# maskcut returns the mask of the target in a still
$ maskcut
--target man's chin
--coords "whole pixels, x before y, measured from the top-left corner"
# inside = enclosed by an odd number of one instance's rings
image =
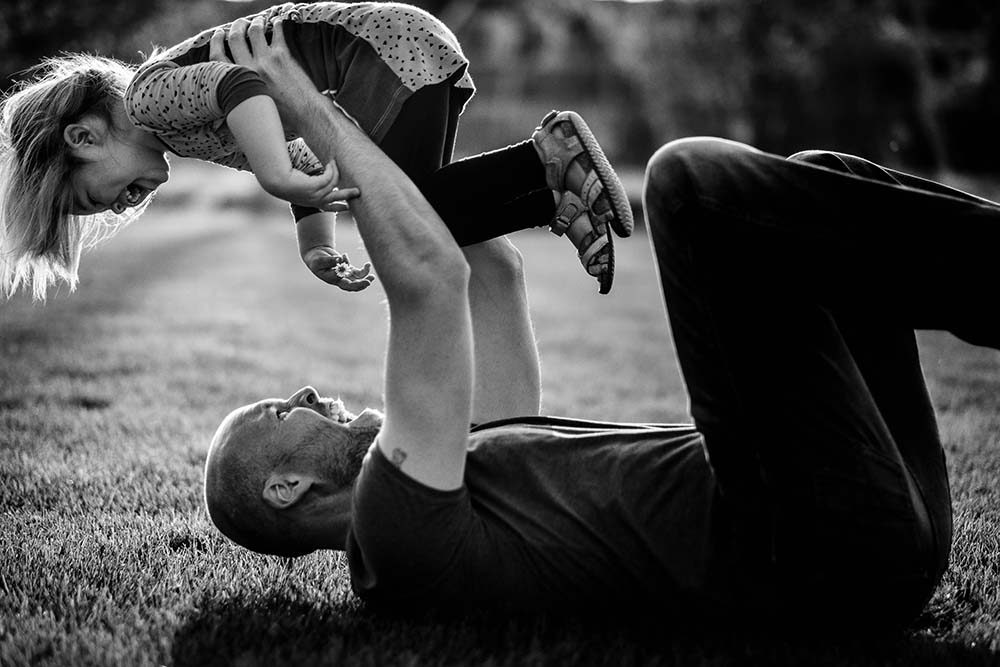
[[[384,415],[380,411],[370,408],[366,408],[361,413],[354,417],[349,421],[349,425],[353,428],[358,429],[380,429],[384,420]]]

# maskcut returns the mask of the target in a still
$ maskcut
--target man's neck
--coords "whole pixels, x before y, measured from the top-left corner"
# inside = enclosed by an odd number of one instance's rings
[[[316,549],[326,549],[343,550],[346,543],[347,534],[351,524],[351,510],[353,486],[313,500],[301,517],[301,531],[306,534],[300,536]]]

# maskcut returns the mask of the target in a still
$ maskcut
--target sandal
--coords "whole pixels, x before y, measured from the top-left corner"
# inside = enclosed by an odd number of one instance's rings
[[[626,192],[589,127],[579,115],[572,111],[550,111],[532,134],[532,139],[543,158],[548,186],[556,192],[567,192],[566,177],[572,163],[578,159],[586,174],[582,186],[573,192],[584,202],[595,223],[608,224],[619,237],[629,237],[634,229],[634,221],[630,204]]]
[[[585,270],[599,281],[599,294],[606,294],[610,291],[614,276],[615,265],[613,241],[607,224],[603,222],[595,222],[583,202],[574,192],[562,192],[555,216],[549,229],[558,236],[565,234],[578,250],[578,256]]]

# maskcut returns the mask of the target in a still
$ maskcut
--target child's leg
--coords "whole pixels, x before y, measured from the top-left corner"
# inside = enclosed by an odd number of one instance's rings
[[[544,170],[531,141],[524,142],[447,164],[417,182],[421,190],[449,226],[460,246],[466,246],[521,230],[550,224],[556,211],[555,198],[546,185]]]
[[[443,82],[418,90],[409,98],[380,144],[381,149],[411,178],[441,217],[460,245],[468,245],[516,231],[549,224],[555,212],[554,199],[546,184],[545,171],[530,140],[453,163],[452,159],[459,112],[451,106],[451,83]],[[507,205],[526,196],[527,200],[509,209]]]
[[[420,89],[408,99],[380,144],[381,148],[407,173],[439,214],[460,245],[467,246],[523,229],[549,225],[558,233],[565,233],[573,243],[586,270],[600,281],[602,293],[610,289],[614,266],[613,249],[606,226],[592,223],[586,206],[580,206],[580,198],[573,192],[554,191],[534,142],[530,140],[451,163],[460,109],[448,81]],[[571,183],[562,188],[571,191]]]

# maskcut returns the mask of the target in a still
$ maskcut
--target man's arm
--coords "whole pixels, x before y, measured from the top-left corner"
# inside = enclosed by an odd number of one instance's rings
[[[350,205],[358,228],[388,297],[390,319],[385,384],[385,421],[377,442],[385,455],[411,477],[436,489],[453,489],[462,486],[472,391],[472,329],[467,289],[470,268],[439,216],[407,177],[332,101],[320,94],[285,49],[281,24],[276,22],[272,45],[265,43],[263,22],[248,26],[249,50],[243,36],[247,23],[234,22],[228,42],[236,62],[258,71],[269,85],[283,118],[326,164],[336,158],[343,183],[360,188],[361,196]],[[213,41],[213,54],[220,52],[218,35]]]
[[[504,237],[462,248],[471,269],[469,294],[475,344],[475,383],[472,422],[481,423],[506,418],[539,414],[541,389],[538,352],[530,320],[521,253]]]

